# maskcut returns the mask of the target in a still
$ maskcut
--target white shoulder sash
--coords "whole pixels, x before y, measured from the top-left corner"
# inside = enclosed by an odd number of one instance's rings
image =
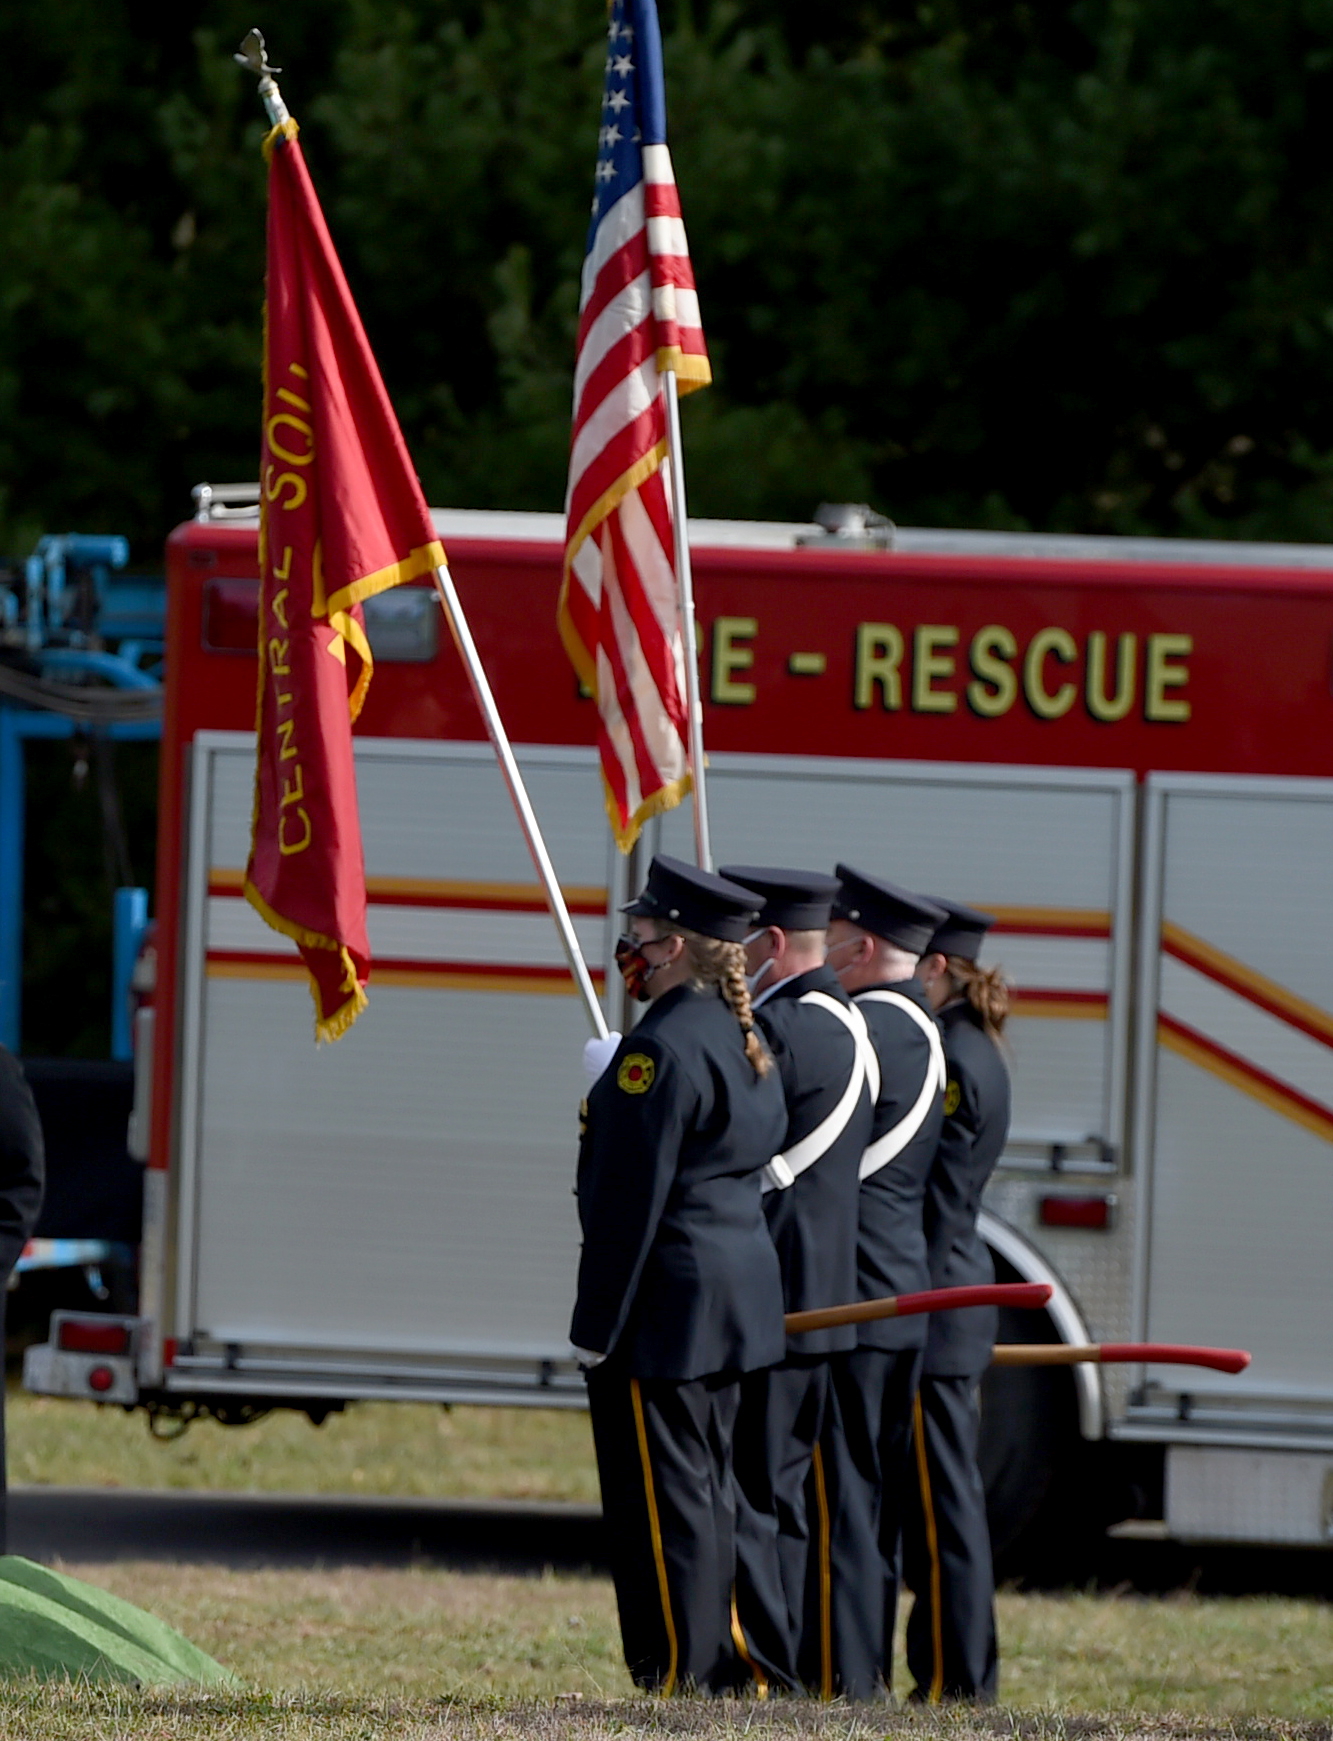
[[[869,1146],[862,1157],[858,1177],[863,1181],[897,1158],[917,1134],[928,1116],[936,1095],[944,1090],[947,1074],[939,1027],[932,1017],[910,998],[889,990],[871,990],[856,998],[856,1003],[879,1002],[895,1006],[908,1015],[926,1036],[930,1051],[929,1062],[918,1098],[909,1112],[894,1126]]]
[[[832,1015],[849,1030],[855,1042],[853,1065],[846,1087],[836,1106],[818,1126],[790,1148],[777,1156],[764,1168],[761,1176],[764,1191],[789,1188],[798,1176],[812,1166],[828,1152],[845,1131],[854,1113],[867,1080],[867,1054],[874,1056],[864,1018],[859,1011],[816,989],[805,994],[798,1000],[801,1004],[822,1009]]]

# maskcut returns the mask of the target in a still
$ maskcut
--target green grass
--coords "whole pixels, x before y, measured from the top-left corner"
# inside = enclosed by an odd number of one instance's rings
[[[246,1570],[129,1562],[65,1568],[156,1612],[237,1673],[248,1691],[183,1697],[90,1688],[23,1685],[0,1688],[0,1741],[202,1737],[363,1738],[457,1737],[459,1741],[592,1741],[640,1732],[723,1741],[773,1729],[776,1741],[944,1737],[946,1741],[1115,1741],[1137,1735],[1195,1741],[1333,1741],[1333,1604],[1283,1599],[1000,1594],[1003,1711],[987,1715],[681,1701],[665,1705],[637,1700],[621,1662],[612,1588],[603,1576],[514,1576],[442,1570]],[[224,1429],[203,1421],[170,1445],[153,1442],[140,1415],[12,1394],[9,1465],[15,1482],[415,1496],[597,1499],[587,1417],[569,1412],[358,1405],[315,1430],[301,1417],[280,1413],[250,1429]]]
[[[1329,1741],[1328,1723],[1306,1724],[1271,1718],[1212,1721],[1177,1715],[1137,1718],[1111,1713],[1070,1716],[1042,1713],[948,1711],[936,1713],[812,1705],[795,1701],[761,1706],[735,1701],[467,1701],[444,1697],[420,1702],[314,1694],[251,1695],[232,1693],[179,1696],[31,1685],[0,1692],[0,1741],[106,1741],[132,1737],[150,1741],[256,1741],[516,1741],[621,1741],[628,1736],[659,1737],[666,1741],[871,1741],[1111,1741]]]
[[[588,1417],[582,1411],[467,1407],[450,1410],[423,1404],[356,1403],[315,1429],[304,1415],[280,1410],[249,1427],[223,1427],[210,1420],[196,1421],[181,1438],[165,1443],[150,1437],[146,1414],[78,1401],[36,1397],[11,1389],[7,1404],[9,1479],[14,1484],[392,1495],[402,1497],[549,1499],[595,1503],[599,1497]]]
[[[1109,1595],[1032,1595],[1003,1592],[1000,1597],[1001,1689],[1006,1703],[1023,1708],[1146,1713],[1185,1712],[1212,1718],[1259,1714],[1308,1719],[1333,1717],[1333,1605],[1314,1601],[1260,1597],[1220,1598],[1180,1595],[1164,1599]]]
[[[610,1580],[594,1576],[521,1576],[423,1569],[235,1570],[140,1563],[62,1568],[151,1609],[248,1681],[276,1690],[313,1690],[357,1696],[550,1698],[575,1693],[591,1699],[628,1696],[634,1692],[622,1659]]]
[[[552,1575],[526,1577],[438,1570],[247,1571],[151,1563],[64,1567],[154,1611],[239,1675],[254,1690],[243,1696],[195,1702],[229,1710],[239,1733],[426,1734],[446,1701],[493,1726],[475,1732],[508,1735],[500,1716],[524,1701],[622,1711],[627,1729],[643,1726],[620,1655],[612,1591],[605,1577]],[[1060,1711],[1064,1721],[1115,1711],[1122,1735],[1185,1718],[1204,1725],[1264,1720],[1299,1725],[1333,1717],[1333,1605],[1292,1600],[1023,1595],[1005,1591],[1000,1598],[1003,1693],[1009,1711]],[[176,1734],[160,1724],[161,1702],[141,1696],[142,1723],[97,1730],[91,1716],[113,1695],[86,1689],[78,1706],[90,1727],[62,1728],[72,1709],[55,1695],[13,1688],[0,1691],[0,1734]],[[830,1714],[792,1701],[789,1721],[826,1731]],[[864,1733],[883,1733],[889,1712],[841,1713]],[[712,1734],[718,1719],[692,1700],[693,1717],[670,1719]]]

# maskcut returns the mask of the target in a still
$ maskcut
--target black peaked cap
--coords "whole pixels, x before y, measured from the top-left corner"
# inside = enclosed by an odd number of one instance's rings
[[[722,867],[722,875],[754,892],[763,901],[757,923],[790,931],[823,930],[829,923],[832,905],[839,886],[836,878],[820,873],[769,867],[729,865]]]
[[[925,952],[933,936],[948,917],[945,908],[885,880],[872,877],[843,864],[838,864],[835,869],[841,886],[833,905],[833,917],[846,920],[905,951],[919,956]]]
[[[748,888],[669,856],[659,855],[652,860],[643,892],[620,910],[629,915],[653,918],[726,942],[741,942],[752,927],[761,901]]]
[[[940,897],[930,897],[946,911],[947,916],[930,940],[926,953],[940,953],[976,962],[987,933],[996,922],[993,916]]]

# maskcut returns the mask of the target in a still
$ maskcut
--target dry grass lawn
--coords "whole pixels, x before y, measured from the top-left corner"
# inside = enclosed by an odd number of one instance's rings
[[[624,1728],[635,1732],[659,1705],[639,1706],[621,1661],[612,1590],[602,1576],[523,1577],[439,1570],[246,1571],[149,1563],[63,1568],[149,1608],[178,1627],[260,1692],[171,1705],[179,1713],[207,1708],[280,1725],[236,1734],[444,1734],[441,1702],[505,1737],[518,1700],[579,1707],[577,1732],[622,1710]],[[1064,1723],[1114,1710],[1121,1735],[1187,1716],[1204,1723],[1245,1725],[1257,1719],[1299,1726],[1333,1718],[1333,1605],[1291,1600],[1182,1597],[1165,1601],[1121,1596],[1032,1596],[1005,1592],[1000,1603],[1005,1706],[1012,1711],[1059,1711]],[[0,1733],[170,1735],[188,1730],[162,1726],[167,1705],[144,1694],[123,1709],[140,1712],[146,1726],[118,1725],[107,1716],[120,1695],[88,1691],[71,1705],[52,1693],[0,1692]],[[830,1712],[792,1702],[781,1722],[817,1733],[887,1733],[888,1711],[843,1711],[832,1731]],[[713,1735],[725,1714],[688,1700],[695,1716],[668,1719]],[[725,1722],[752,1726],[764,1713],[753,1705],[731,1708]],[[45,1709],[55,1727],[25,1729]],[[64,1727],[81,1711],[90,1727]],[[1043,1733],[1064,1734],[1053,1717]]]
[[[223,1427],[210,1420],[195,1421],[181,1437],[166,1442],[150,1437],[144,1413],[64,1399],[40,1398],[12,1389],[7,1402],[8,1464],[11,1484],[388,1495],[398,1497],[546,1499],[595,1503],[599,1496],[588,1418],[583,1411],[471,1407],[448,1410],[427,1404],[359,1403],[313,1427],[304,1415],[280,1410],[249,1427]]]
[[[0,1697],[0,1741],[226,1741],[553,1741],[620,1741],[632,1735],[671,1741],[889,1741],[1246,1741],[1329,1741],[1330,1725],[1261,1718],[1238,1722],[1163,1716],[1017,1714],[1009,1711],[922,1713],[824,1707],[794,1702],[761,1706],[725,1701],[620,1702],[431,1700],[419,1703],[329,1695],[280,1695],[258,1699],[242,1695],[160,1696],[34,1685]]]
[[[1333,1605],[1290,1599],[1001,1594],[1002,1711],[927,1714],[879,1708],[637,1699],[622,1665],[610,1581],[598,1576],[515,1576],[444,1570],[250,1570],[129,1562],[65,1568],[159,1613],[238,1674],[241,1690],[200,1696],[34,1684],[0,1688],[0,1741],[175,1741],[179,1737],[418,1741],[592,1741],[637,1734],[730,1741],[771,1731],[775,1741],[873,1741],[880,1736],[955,1741],[1333,1741]],[[361,1404],[317,1429],[287,1413],[240,1431],[202,1422],[172,1445],[153,1442],[140,1415],[11,1394],[10,1475],[16,1482],[431,1497],[596,1500],[596,1480],[586,1416],[560,1412]]]

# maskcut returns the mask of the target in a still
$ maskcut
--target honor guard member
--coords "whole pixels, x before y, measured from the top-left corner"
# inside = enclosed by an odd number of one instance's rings
[[[804,1310],[855,1300],[859,1163],[871,1136],[872,1108],[867,1072],[868,1037],[865,1022],[825,960],[827,926],[838,883],[828,875],[767,867],[724,866],[722,874],[749,889],[763,902],[756,928],[744,942],[754,1015],[774,1056],[786,1103],[787,1127],[780,1148],[764,1171],[764,1209],[781,1268],[786,1311]],[[752,1655],[779,1685],[795,1688],[809,1546],[805,1488],[824,1419],[831,1354],[855,1347],[856,1328],[847,1326],[791,1338],[783,1361],[745,1380],[736,1438],[738,1615]]]
[[[588,1373],[589,1402],[626,1662],[638,1685],[659,1691],[725,1691],[753,1680],[735,1616],[734,1490],[731,1457],[742,1375],[782,1359],[782,1284],[761,1201],[761,1172],[782,1146],[787,1120],[779,1079],[752,1019],[741,945],[759,904],[745,888],[671,858],[653,860],[644,892],[626,907],[631,930],[616,952],[628,990],[650,1006],[589,1092],[578,1166],[578,1206],[583,1238],[571,1339]]]
[[[999,1317],[993,1307],[937,1314],[929,1319],[924,1368],[914,1412],[914,1449],[920,1502],[909,1508],[904,1534],[905,1580],[917,1598],[907,1625],[907,1658],[916,1683],[911,1697],[933,1703],[948,1699],[994,1700],[998,1684],[993,1572],[984,1488],[977,1459],[979,1425],[978,1386],[991,1357]],[[943,1128],[927,1188],[925,1223],[932,1288],[994,1282],[992,1256],[976,1228],[982,1193],[1007,1140],[1010,1112],[1010,1082],[999,1045],[1010,998],[1001,970],[980,968],[977,958],[993,918],[944,900],[949,915],[933,937],[916,971],[942,1027],[947,1076]]]
[[[817,1515],[828,1520],[808,1581],[801,1661],[804,1679],[826,1697],[873,1698],[884,1692],[891,1673],[904,1493],[910,1476],[911,1418],[926,1335],[925,1319],[911,1317],[858,1325],[857,1347],[832,1359],[832,1399],[813,1471]],[[939,1030],[914,971],[921,954],[946,915],[942,907],[839,863],[840,890],[833,907],[827,959],[867,1023],[879,1064],[871,1138],[858,1167],[858,1298],[872,1299],[925,1289],[930,1279],[923,1222],[926,1179],[937,1147],[943,1114],[944,1062]]]
[[[5,1298],[10,1276],[37,1221],[43,1194],[45,1167],[43,1132],[33,1096],[19,1061],[7,1050],[0,1046],[0,1350],[3,1346]],[[5,1552],[5,1478],[4,1387],[0,1382],[0,1553]]]

